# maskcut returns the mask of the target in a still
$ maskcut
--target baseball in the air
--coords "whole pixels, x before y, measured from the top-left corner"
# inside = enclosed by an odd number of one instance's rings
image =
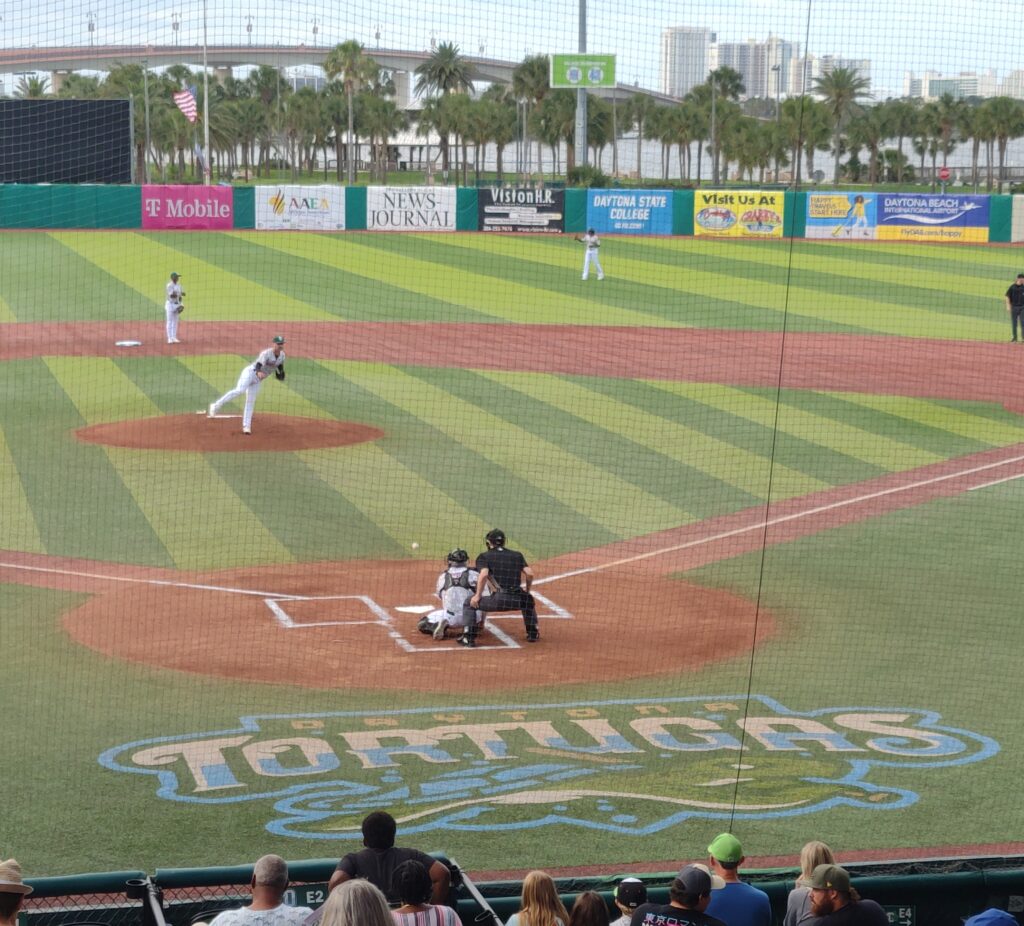
[[[415,550],[419,549],[419,543],[414,541],[411,545],[411,549]]]

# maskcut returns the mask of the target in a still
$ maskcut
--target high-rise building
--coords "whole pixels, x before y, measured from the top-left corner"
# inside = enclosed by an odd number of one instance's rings
[[[799,45],[783,40],[776,36],[770,35],[763,43],[750,38],[744,43],[717,43],[717,66],[727,66],[737,71],[742,77],[745,89],[743,98],[768,98],[773,99],[787,95],[787,78],[792,62],[799,54]]]
[[[848,59],[833,55],[820,56],[809,54],[804,57],[792,59],[789,71],[789,86],[791,95],[799,95],[812,93],[816,82],[820,77],[839,69],[851,70],[859,77],[867,81],[870,89],[872,62],[868,59]]]
[[[980,74],[969,72],[963,72],[955,76],[947,76],[934,71],[927,71],[918,78],[913,72],[906,72],[904,79],[904,96],[915,97],[928,101],[937,99],[948,94],[957,100],[972,97],[992,97],[1001,92],[1007,95],[1016,95],[1007,92],[1007,86],[1013,87],[1012,74],[1002,82],[1002,90],[993,69]],[[1022,72],[1012,72],[1017,75]]]
[[[681,26],[666,28],[662,34],[661,61],[661,89],[663,93],[677,97],[683,97],[692,89],[705,81],[711,69],[711,46],[716,40],[716,34],[705,28]]]

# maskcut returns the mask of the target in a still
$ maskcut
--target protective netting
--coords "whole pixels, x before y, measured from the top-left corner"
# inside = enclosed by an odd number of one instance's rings
[[[0,247],[0,561],[5,820],[0,856],[15,855],[31,874],[244,863],[269,850],[293,859],[341,855],[360,845],[360,819],[380,808],[399,819],[400,842],[451,853],[476,871],[698,860],[717,831],[735,830],[749,858],[791,861],[807,839],[822,838],[849,860],[1009,854],[1024,822],[1011,794],[1022,743],[1011,686],[1021,639],[1016,571],[1024,437],[1021,415],[1023,181],[1024,73],[1006,0],[912,0],[897,7],[870,0],[639,0],[240,4],[46,1],[0,7]],[[473,625],[472,581],[441,577],[455,548],[497,582],[482,629]]]

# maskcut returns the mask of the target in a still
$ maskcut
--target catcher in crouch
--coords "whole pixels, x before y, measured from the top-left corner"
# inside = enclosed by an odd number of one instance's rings
[[[418,629],[423,633],[432,635],[435,640],[444,640],[449,627],[464,632],[464,616],[463,607],[466,601],[473,596],[479,577],[478,571],[469,565],[469,557],[466,550],[456,548],[447,555],[446,568],[438,577],[435,590],[442,607],[425,615],[418,623]],[[482,612],[476,611],[475,615],[477,624],[483,620]]]
[[[254,362],[248,365],[242,370],[235,388],[226,393],[208,407],[207,417],[214,418],[221,406],[244,393],[246,397],[243,416],[243,434],[247,435],[251,434],[252,419],[256,398],[264,381],[272,372],[279,381],[285,380],[285,354],[283,347],[285,340],[283,336],[274,336],[272,345],[260,353]]]

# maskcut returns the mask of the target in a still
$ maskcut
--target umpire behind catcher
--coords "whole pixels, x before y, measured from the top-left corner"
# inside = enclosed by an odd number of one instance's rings
[[[484,537],[488,548],[477,557],[476,566],[479,576],[475,593],[463,606],[463,620],[465,631],[458,641],[462,646],[474,647],[479,628],[474,611],[491,612],[521,611],[525,625],[527,642],[532,643],[539,639],[539,633],[535,602],[530,590],[533,580],[533,573],[521,552],[505,548],[506,537],[501,529],[493,529]],[[490,587],[490,594],[483,594]]]

